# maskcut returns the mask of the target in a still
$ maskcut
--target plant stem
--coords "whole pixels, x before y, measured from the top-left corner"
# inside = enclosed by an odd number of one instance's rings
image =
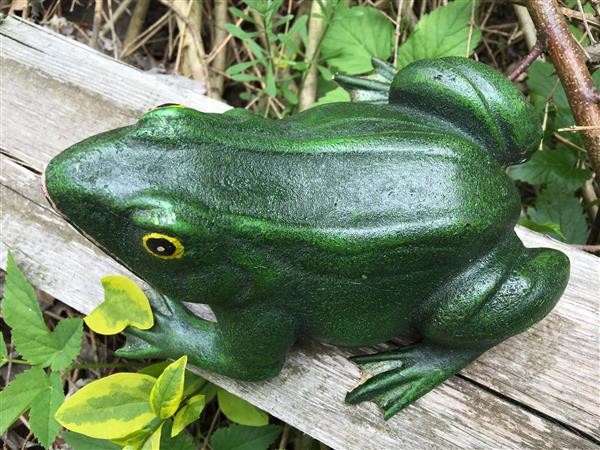
[[[322,37],[324,33],[324,26],[323,11],[321,7],[321,2],[315,0],[312,4],[308,26],[309,30],[305,61],[307,62],[306,77],[302,83],[299,98],[299,111],[302,111],[310,107],[315,102],[317,90],[318,72],[316,62]],[[323,0],[324,3],[329,0]]]
[[[517,66],[508,76],[509,81],[513,81],[517,79],[519,75],[526,71],[529,66],[543,53],[544,49],[543,42],[540,40],[538,40],[530,52]]]
[[[6,362],[16,364],[20,364],[29,365],[31,364],[26,361],[18,359],[12,359],[8,358],[7,360],[6,358]]]

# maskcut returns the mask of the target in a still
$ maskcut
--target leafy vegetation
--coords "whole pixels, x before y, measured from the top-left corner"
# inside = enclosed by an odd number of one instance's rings
[[[313,2],[285,2],[281,0],[232,0],[222,22],[217,17],[217,2],[203,2],[199,11],[187,8],[204,21],[191,39],[190,27],[183,26],[172,0],[151,0],[152,6],[142,19],[147,27],[125,46],[120,32],[129,15],[117,19],[111,8],[122,2],[105,2],[107,23],[91,24],[93,2],[74,3],[68,12],[58,0],[44,2],[0,2],[0,11],[22,3],[22,14],[95,46],[146,69],[195,76],[184,63],[195,55],[184,48],[186,41],[206,45],[206,53],[195,56],[210,69],[207,85],[225,84],[217,96],[235,105],[275,119],[297,113],[312,81],[317,85],[314,105],[351,100],[347,92],[332,81],[335,73],[353,75],[370,73],[373,57],[392,62],[399,68],[421,58],[445,56],[472,56],[507,73],[528,53],[511,8],[477,0],[416,0],[412,2],[349,0],[317,0],[319,12],[310,9]],[[9,254],[2,315],[11,332],[10,348],[0,333],[0,367],[8,363],[23,368],[0,393],[0,433],[4,433],[20,416],[28,415],[28,428],[41,445],[48,449],[59,435],[76,450],[154,448],[183,450],[198,448],[259,450],[270,447],[283,430],[266,413],[187,370],[185,357],[175,362],[158,362],[142,368],[126,363],[127,372],[115,373],[87,384],[65,401],[65,382],[74,372],[85,370],[86,364],[77,364],[84,335],[83,322],[100,334],[119,334],[127,325],[145,329],[152,327],[152,312],[143,292],[129,280],[119,277],[104,278],[105,299],[101,306],[83,320],[73,317],[60,319],[52,329],[47,326],[34,291]],[[569,130],[575,123],[564,91],[549,60],[536,60],[517,82],[533,103],[546,132],[539,149],[528,162],[509,168],[508,173],[515,180],[522,197],[521,225],[574,245],[588,242],[598,192],[580,134]],[[590,36],[599,39],[597,29],[574,23],[569,28],[584,48],[591,44]],[[585,13],[594,14],[591,1],[581,0]],[[303,444],[299,437],[294,448],[309,448],[313,443]],[[226,31],[226,41],[217,39],[219,27]],[[310,58],[307,49],[311,40],[317,50]],[[578,2],[568,0],[565,7],[578,9]],[[108,370],[124,366],[120,363],[107,363]],[[592,75],[600,86],[600,70]],[[590,61],[590,69],[597,69],[598,62]],[[12,351],[21,354],[21,359],[12,358]],[[313,24],[315,17],[321,21],[319,27]],[[73,431],[61,430],[61,423]]]
[[[73,364],[80,351],[82,339],[82,320],[75,318],[61,319],[53,331],[47,328],[33,288],[19,269],[9,252],[2,312],[11,332],[16,351],[21,354],[22,359],[10,358],[3,337],[0,348],[0,366],[9,363],[32,366],[15,377],[0,393],[0,433],[4,433],[18,418],[28,411],[31,432],[43,447],[50,448],[63,426],[69,430],[61,433],[63,439],[76,450],[113,449],[140,450],[183,450],[197,448],[192,435],[184,430],[199,419],[209,402],[214,401],[224,416],[236,425],[211,430],[209,437],[213,449],[231,450],[241,448],[249,450],[266,449],[281,433],[283,427],[269,423],[269,416],[264,412],[186,369],[187,357],[183,356],[175,362],[161,362],[147,366],[136,372],[121,372],[93,381],[65,399],[64,379],[69,372],[86,366]],[[111,324],[131,305],[143,311],[151,309],[144,293],[131,281],[118,275],[102,279],[106,300],[84,320],[96,317],[91,323]],[[66,334],[69,338],[54,339],[58,330],[74,327],[72,323],[78,324],[77,331]],[[108,326],[106,332],[113,334],[113,327]],[[147,322],[137,324],[146,328]],[[35,342],[41,342],[40,347],[35,347]],[[29,343],[28,338],[38,340]]]

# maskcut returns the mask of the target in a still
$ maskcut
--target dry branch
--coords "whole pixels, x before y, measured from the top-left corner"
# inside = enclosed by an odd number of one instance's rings
[[[544,43],[553,62],[570,104],[576,124],[581,127],[597,127],[600,123],[600,106],[597,102],[598,95],[596,88],[586,65],[584,56],[576,41],[568,29],[566,21],[556,0],[531,0],[528,5],[530,13],[538,30],[539,38]],[[581,130],[581,132],[591,165],[596,174],[600,174],[600,129],[595,128]]]
[[[316,61],[323,32],[323,24],[322,11],[320,2],[315,1],[312,5],[309,22],[309,32],[306,53],[306,62],[309,67],[307,76],[303,84],[299,99],[299,110],[302,111],[310,107],[314,102],[316,97],[318,72],[317,70]]]
[[[150,0],[138,0],[136,4],[130,20],[125,38],[124,37],[123,48],[126,49],[132,47],[132,45],[138,38],[141,32],[146,18],[150,3]]]

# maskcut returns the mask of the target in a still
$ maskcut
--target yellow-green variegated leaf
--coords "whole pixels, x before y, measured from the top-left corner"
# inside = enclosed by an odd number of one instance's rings
[[[170,417],[176,412],[181,402],[184,386],[185,370],[188,356],[184,356],[167,366],[157,380],[150,395],[150,402],[156,415],[162,419]]]
[[[150,395],[156,379],[147,375],[135,373],[119,373],[97,380],[85,386],[70,397],[60,406],[55,416],[59,423],[69,430],[95,438],[106,439],[119,439],[129,435],[134,431],[143,428],[156,418],[149,401]]]
[[[179,410],[175,416],[171,432],[171,437],[178,435],[186,426],[197,420],[205,405],[205,395],[195,395],[188,400],[184,407]]]
[[[160,424],[160,425],[144,443],[140,450],[160,450],[160,446],[161,434],[163,423]]]
[[[105,294],[104,302],[83,319],[94,332],[105,335],[111,335],[119,333],[129,325],[143,330],[151,328],[155,324],[148,299],[140,287],[131,280],[125,277],[117,275],[106,276],[101,280]]]

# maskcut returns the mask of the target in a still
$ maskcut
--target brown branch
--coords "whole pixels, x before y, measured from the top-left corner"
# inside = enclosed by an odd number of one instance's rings
[[[533,47],[530,52],[517,66],[508,76],[509,81],[513,81],[521,74],[542,54],[544,50],[544,46],[542,41],[538,40]]]
[[[568,30],[566,21],[556,0],[530,0],[528,7],[533,20],[538,30],[539,38],[545,45],[555,67],[569,101],[576,125],[583,127],[595,127],[600,125],[600,105],[596,102],[597,94],[596,88],[586,65],[584,56],[575,39]],[[582,130],[581,132],[592,168],[596,174],[600,174],[600,128]]]

